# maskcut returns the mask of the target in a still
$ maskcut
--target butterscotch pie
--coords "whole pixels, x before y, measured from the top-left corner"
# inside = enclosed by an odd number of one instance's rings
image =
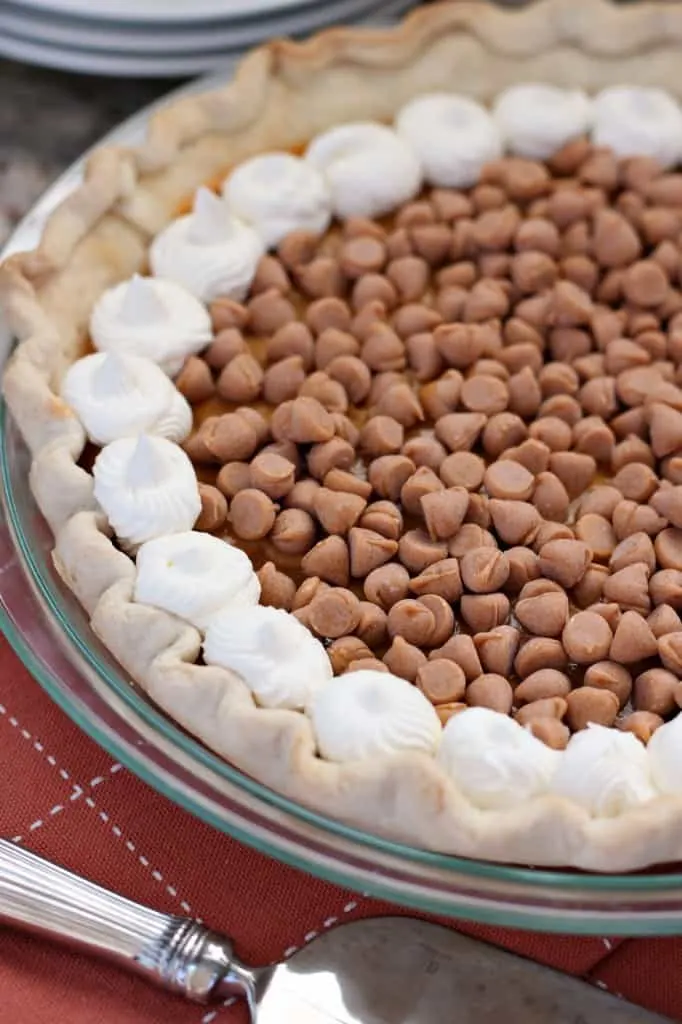
[[[515,13],[468,2],[429,5],[389,32],[333,30],[302,44],[279,42],[250,54],[227,89],[178,101],[155,117],[143,147],[95,152],[84,185],[53,214],[38,251],[10,257],[0,270],[4,300],[20,342],[3,379],[7,402],[32,452],[31,489],[55,536],[54,565],[90,615],[92,627],[134,680],[164,711],[239,769],[310,808],[415,846],[477,858],[618,872],[682,858],[682,109],[675,91],[682,41],[682,10],[662,2],[622,9],[594,0],[548,0]]]

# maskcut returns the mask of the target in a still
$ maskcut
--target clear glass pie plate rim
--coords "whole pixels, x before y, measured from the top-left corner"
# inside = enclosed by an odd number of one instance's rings
[[[666,935],[682,933],[682,873],[661,872],[646,875],[604,876],[504,866],[440,855],[393,843],[326,818],[292,802],[241,774],[175,725],[133,687],[90,630],[84,612],[56,576],[50,561],[51,534],[36,510],[27,482],[28,453],[3,406],[0,412],[0,629],[30,672],[61,708],[92,738],[156,790],[232,837],[295,867],[360,892],[423,911],[499,925],[576,934]],[[87,153],[56,181],[16,230],[4,253],[34,247],[48,213],[79,183]],[[140,140],[154,104],[107,135],[107,141],[131,146]],[[182,88],[181,92],[213,87],[229,78],[230,69]],[[7,355],[0,348],[0,363]]]

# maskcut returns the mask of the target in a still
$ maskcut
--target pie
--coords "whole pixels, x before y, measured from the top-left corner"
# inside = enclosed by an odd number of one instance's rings
[[[228,88],[175,102],[153,118],[147,141],[138,149],[104,149],[91,156],[84,184],[52,215],[37,251],[11,256],[0,269],[3,301],[20,342],[3,377],[8,406],[32,453],[30,487],[55,537],[54,566],[89,614],[92,628],[144,692],[171,717],[239,769],[296,801],[358,827],[426,849],[490,860],[619,872],[682,858],[682,303],[682,110],[667,88],[676,80],[682,13],[663,3],[622,10],[605,3],[547,1],[513,13],[474,3],[430,4],[390,31],[332,30],[301,44],[275,42],[247,56]]]

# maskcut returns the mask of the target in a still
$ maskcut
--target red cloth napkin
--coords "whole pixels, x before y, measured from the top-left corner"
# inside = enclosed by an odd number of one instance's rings
[[[212,927],[234,937],[239,956],[256,963],[278,960],[338,921],[394,912],[395,908],[301,874],[241,845],[189,815],[130,774],[93,743],[52,703],[2,640],[0,650],[0,832],[96,881],[161,910],[199,917]],[[238,1007],[202,1008],[165,994],[115,968],[5,929],[0,936],[0,1024],[91,1024],[92,1020],[107,1024],[240,1024],[246,1018]],[[457,923],[459,930],[590,981],[622,997],[682,1021],[681,944],[675,939],[576,938]]]

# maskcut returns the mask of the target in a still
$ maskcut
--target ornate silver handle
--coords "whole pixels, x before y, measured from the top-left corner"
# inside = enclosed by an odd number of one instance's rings
[[[234,957],[230,940],[210,931],[195,921],[154,911],[81,878],[10,842],[0,839],[0,923],[16,926],[98,955],[130,969],[168,990],[200,1003],[237,996],[247,999],[254,1018],[259,991],[271,970],[246,968]]]

